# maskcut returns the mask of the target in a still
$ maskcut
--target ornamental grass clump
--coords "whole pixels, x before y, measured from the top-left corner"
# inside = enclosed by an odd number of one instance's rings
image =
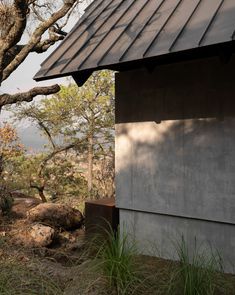
[[[222,270],[220,261],[221,260],[218,254],[214,254],[212,250],[207,250],[198,248],[195,240],[195,246],[192,254],[184,241],[183,237],[181,243],[177,245],[176,249],[178,254],[179,262],[172,274],[169,282],[168,293],[170,295],[213,295],[217,292],[220,287],[218,277],[219,271]]]
[[[129,291],[139,280],[137,268],[136,259],[137,252],[135,244],[125,232],[120,232],[120,228],[116,232],[112,231],[105,231],[107,237],[106,237],[105,241],[98,251],[96,259],[97,258],[103,274],[107,281],[110,288],[115,290],[118,294],[126,294],[130,293]]]

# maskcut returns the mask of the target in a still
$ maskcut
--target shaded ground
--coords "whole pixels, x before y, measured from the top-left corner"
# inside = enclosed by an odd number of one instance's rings
[[[10,216],[1,217],[0,222],[0,294],[17,295],[25,295],[29,294],[42,295],[57,295],[61,294],[70,295],[87,295],[118,294],[114,286],[109,287],[108,280],[100,271],[99,262],[94,261],[94,253],[89,249],[90,245],[86,240],[84,229],[72,231],[63,231],[59,233],[58,238],[50,247],[34,248],[19,247],[11,236],[11,232],[22,228],[26,221],[26,212],[38,203],[34,200],[17,199],[13,208],[13,212]],[[171,272],[178,268],[178,263],[148,256],[139,256],[135,258],[139,279],[132,288],[122,294],[166,295],[166,287],[169,283]],[[218,282],[221,282],[221,287],[217,293],[211,293],[214,295],[235,295],[235,276],[218,274]],[[176,294],[182,295],[181,290]]]

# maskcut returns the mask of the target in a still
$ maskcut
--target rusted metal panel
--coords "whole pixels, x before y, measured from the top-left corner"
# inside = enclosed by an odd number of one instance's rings
[[[119,212],[115,205],[115,199],[113,198],[106,198],[102,199],[93,201],[87,201],[85,204],[85,222],[86,232],[89,233],[99,233],[104,231],[105,230],[110,230],[110,226],[114,231],[116,231],[119,223]]]
[[[35,79],[40,80],[71,75],[79,77],[95,70],[109,68],[116,70],[129,69],[137,62],[139,67],[149,61],[158,63],[164,58],[166,62],[171,62],[172,56],[176,55],[180,57],[187,52],[193,52],[191,59],[204,47],[207,52],[207,56],[213,45],[224,44],[234,46],[235,16],[235,0],[132,0],[94,0],[83,16],[61,44],[42,65],[41,70],[36,74]]]

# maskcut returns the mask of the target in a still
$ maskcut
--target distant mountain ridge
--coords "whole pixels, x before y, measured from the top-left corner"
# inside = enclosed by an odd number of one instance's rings
[[[7,122],[11,124],[13,124],[16,129],[21,142],[27,149],[31,149],[36,152],[44,150],[43,149],[44,145],[48,143],[45,138],[41,135],[39,130],[38,130],[34,124],[27,120],[23,120],[17,123],[12,119],[12,113],[9,111],[5,111],[5,110],[1,112],[0,119],[0,123]]]
[[[33,125],[27,125],[23,127],[21,124],[20,126],[16,126],[19,138],[20,138],[20,140],[25,147],[30,150],[31,149],[36,152],[44,150],[43,149],[44,145],[48,143],[41,135],[38,129]]]

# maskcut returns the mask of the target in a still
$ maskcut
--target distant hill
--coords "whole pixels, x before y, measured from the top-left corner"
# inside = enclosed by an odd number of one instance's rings
[[[40,151],[42,150],[44,145],[48,143],[47,142],[40,134],[40,133],[36,127],[32,125],[30,127],[29,125],[24,127],[21,126],[17,127],[17,131],[20,139],[21,141],[27,149],[31,149],[34,151]]]
[[[42,150],[44,145],[48,143],[47,142],[41,135],[38,129],[31,122],[27,120],[23,120],[23,121],[17,123],[13,121],[12,117],[12,113],[9,111],[5,110],[1,112],[0,119],[0,123],[3,122],[8,122],[12,124],[16,127],[18,135],[21,141],[27,149],[32,149],[35,151],[40,151]]]

